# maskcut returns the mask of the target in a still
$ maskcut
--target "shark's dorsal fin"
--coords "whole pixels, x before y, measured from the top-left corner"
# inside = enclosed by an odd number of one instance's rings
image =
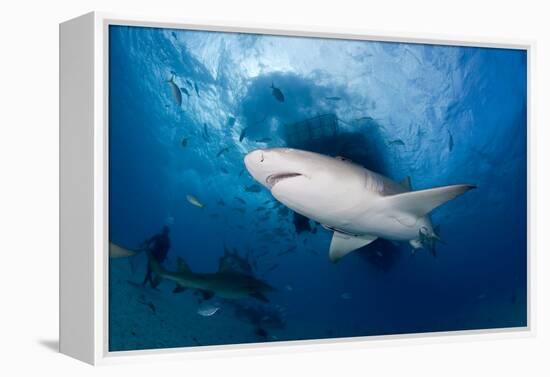
[[[189,267],[184,260],[180,257],[178,257],[177,260],[177,267],[179,272],[189,272],[191,271]]]
[[[412,191],[412,185],[410,176],[406,176],[399,184],[408,191]]]
[[[223,256],[219,258],[218,272],[224,272],[233,271],[232,265],[229,263],[228,262],[228,257],[230,253],[230,251],[226,250],[226,254]]]
[[[462,194],[476,187],[473,185],[453,185],[449,186],[439,187],[429,189],[402,193],[386,197],[382,200],[386,201],[387,207],[396,210],[414,215],[420,217],[428,215],[432,210],[448,201],[453,199]]]
[[[351,235],[343,234],[335,230],[330,246],[329,256],[332,262],[336,262],[343,257],[349,253],[370,243],[378,238],[374,236],[365,235],[358,237]]]

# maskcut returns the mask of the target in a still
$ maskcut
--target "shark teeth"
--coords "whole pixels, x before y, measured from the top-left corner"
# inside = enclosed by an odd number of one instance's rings
[[[271,189],[272,188],[279,182],[286,179],[301,176],[301,174],[297,173],[277,173],[279,174],[274,174],[270,175],[266,178],[266,182],[267,186]]]

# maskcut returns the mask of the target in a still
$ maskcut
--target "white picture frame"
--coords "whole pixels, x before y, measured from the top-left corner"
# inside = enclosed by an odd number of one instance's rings
[[[521,49],[527,51],[528,77],[527,129],[528,135],[528,161],[532,161],[531,125],[532,103],[532,57],[535,46],[533,41],[499,40],[480,38],[476,39],[431,35],[367,32],[360,30],[317,28],[302,26],[261,25],[220,22],[215,24],[175,19],[135,16],[93,12],[60,24],[60,352],[91,364],[104,364],[153,359],[175,359],[280,352],[290,352],[323,349],[344,349],[392,344],[459,341],[534,336],[534,329],[533,242],[528,242],[528,327],[409,335],[400,335],[270,343],[115,352],[108,352],[108,151],[108,25],[125,25],[294,36],[422,43],[446,45]],[[532,240],[532,208],[529,204],[533,189],[529,183],[532,169],[528,169],[528,239]]]

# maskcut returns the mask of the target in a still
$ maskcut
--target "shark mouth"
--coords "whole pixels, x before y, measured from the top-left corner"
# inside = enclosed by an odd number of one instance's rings
[[[271,189],[272,188],[279,182],[283,180],[295,177],[302,176],[302,174],[296,173],[280,173],[278,174],[274,174],[270,175],[266,178],[266,182],[267,186]]]

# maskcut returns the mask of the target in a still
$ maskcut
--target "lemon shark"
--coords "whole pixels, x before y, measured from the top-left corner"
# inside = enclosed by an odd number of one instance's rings
[[[399,183],[341,157],[333,157],[303,150],[287,148],[255,149],[244,157],[245,166],[253,178],[268,189],[277,200],[296,212],[322,224],[325,228],[334,232],[330,246],[329,256],[334,263],[349,253],[370,243],[379,238],[396,241],[407,241],[415,249],[427,247],[439,238],[434,229],[429,216],[430,212],[437,207],[475,187],[469,184],[462,184],[438,187],[423,190],[411,191],[410,180]]]
[[[179,293],[189,289],[194,289],[203,294],[203,298],[207,300],[216,295],[222,298],[233,299],[254,298],[263,302],[270,302],[265,294],[275,289],[265,282],[251,275],[240,272],[234,269],[224,258],[220,258],[218,271],[214,273],[201,273],[193,272],[181,257],[177,257],[177,271],[168,271],[158,263],[155,258],[149,255],[149,262],[153,271],[156,275],[154,282],[154,286],[158,285],[162,279],[170,280],[177,284],[172,293]]]

